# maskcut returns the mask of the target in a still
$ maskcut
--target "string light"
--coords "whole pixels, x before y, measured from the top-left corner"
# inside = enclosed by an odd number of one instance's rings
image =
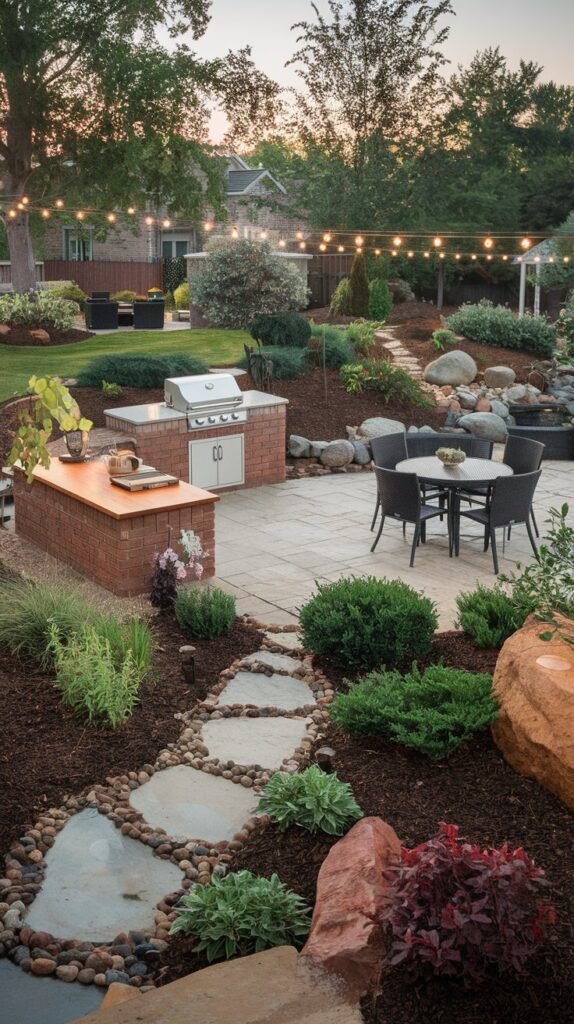
[[[268,236],[268,234],[267,230],[262,230],[260,233],[260,239],[262,240],[266,240]]]
[[[325,243],[329,243],[332,239],[332,234],[328,232],[323,235],[323,240]]]
[[[203,226],[205,231],[208,232],[212,230],[213,226],[212,222],[208,221],[205,221]]]
[[[149,227],[151,227],[154,223],[154,218],[150,216],[146,216],[145,219],[145,224]]]
[[[461,256],[461,254],[460,253],[456,253],[455,256],[455,260],[460,260]]]
[[[358,247],[362,247],[364,242],[364,240],[362,236],[358,235],[355,239],[355,245]]]
[[[413,258],[414,256],[414,252],[412,251],[408,251],[407,256],[409,258]]]
[[[80,221],[84,220],[85,219],[85,215],[84,211],[80,210],[76,212],[76,218]]]
[[[61,210],[64,206],[64,201],[59,198],[55,200],[55,207]]]
[[[132,206],[131,206],[127,208],[127,214],[130,215],[131,215],[135,214],[136,210],[136,208]]]
[[[534,262],[536,263],[540,263],[540,256],[535,256],[534,258]]]
[[[17,211],[12,209],[8,211],[8,217],[12,219],[16,217],[17,217]]]
[[[398,248],[402,245],[402,241],[401,237],[397,236],[393,239],[393,243],[394,247]]]
[[[24,211],[25,210],[25,206],[21,201],[16,204],[18,210],[20,211]]]
[[[344,252],[344,246],[342,245],[338,245],[337,249],[340,253]]]
[[[29,204],[29,200],[30,201],[28,196],[22,196],[21,201],[21,203],[25,206]]]
[[[424,258],[430,258],[430,253],[429,251],[425,251],[423,254]]]
[[[549,256],[548,261],[550,263],[554,263],[555,261],[554,257],[553,256]]]
[[[444,252],[440,252],[442,253],[439,253],[439,258],[444,260],[446,257],[445,253]]]
[[[471,254],[471,259],[472,261],[476,261],[477,259],[477,255],[475,254]]]
[[[167,229],[171,227],[171,221],[168,219],[166,219],[162,221],[162,227]]]
[[[398,250],[394,249],[391,251],[391,255],[392,257],[396,257],[397,255],[397,251]]]
[[[492,261],[493,257],[491,254],[488,254],[486,257],[487,261]]]
[[[115,223],[117,219],[117,217],[115,213],[112,212],[107,215],[107,219],[109,223]]]
[[[377,256],[377,257],[381,255],[381,250],[377,248],[377,249],[374,250],[375,256]]]
[[[483,244],[486,249],[492,249],[494,246],[494,242],[492,238],[488,237],[484,240]]]
[[[319,250],[323,252],[325,252],[327,247],[326,244],[322,243],[319,246]]]
[[[568,256],[563,257],[563,263],[569,263],[570,261],[570,257]]]
[[[41,214],[42,218],[47,219],[49,219],[51,215],[49,210],[47,209],[42,209]]]
[[[522,263],[523,261],[523,260],[522,256],[518,256],[517,259],[517,263]]]
[[[233,227],[231,233],[231,238],[236,240],[239,236],[239,232],[237,228],[238,227]]]
[[[357,246],[356,248],[356,252],[357,254],[361,254],[363,252],[363,248],[361,246]]]
[[[528,237],[523,237],[520,243],[522,249],[526,250],[530,248],[532,244],[531,241]]]
[[[286,244],[285,240],[284,239],[280,239],[278,243],[279,247],[281,248],[285,248]]]
[[[299,243],[299,247],[301,250],[305,250],[306,248],[306,242],[302,241]]]
[[[508,254],[507,256],[506,254],[502,256],[503,261],[508,261]]]
[[[436,248],[440,248],[442,245],[442,239],[438,236],[433,239],[433,246]]]
[[[296,233],[296,239],[301,240],[299,239],[303,239],[303,232],[300,230],[299,229]]]

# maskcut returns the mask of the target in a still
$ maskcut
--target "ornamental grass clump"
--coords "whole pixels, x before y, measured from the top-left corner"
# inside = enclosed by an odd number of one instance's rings
[[[38,664],[45,670],[53,663],[53,653],[50,640],[53,625],[64,645],[74,633],[78,633],[86,624],[93,623],[98,616],[97,609],[83,598],[80,592],[66,584],[56,583],[35,583],[18,579],[14,580],[3,580],[0,584],[0,647],[6,647],[13,655]]]
[[[74,713],[91,724],[118,726],[131,714],[138,700],[142,675],[129,649],[120,664],[109,640],[100,634],[95,626],[87,626],[80,632],[70,637],[66,646],[62,644],[56,625],[50,627],[50,643],[56,670],[55,686],[61,690],[63,703],[70,707]]]
[[[117,667],[121,667],[126,659],[129,652],[142,680],[149,672],[151,665],[153,642],[151,631],[146,622],[138,619],[132,619],[125,622],[121,622],[113,618],[107,618],[101,617],[95,624],[95,628],[99,636],[108,641]]]
[[[416,750],[435,760],[443,759],[464,744],[474,732],[488,726],[497,715],[498,707],[492,695],[491,678],[486,674],[477,674],[433,664],[422,673],[415,665],[405,676],[396,671],[373,672],[351,688],[348,693],[338,695],[330,709],[331,720],[345,732],[380,735]]]
[[[221,878],[214,876],[208,885],[195,884],[174,909],[177,916],[170,931],[171,935],[182,933],[189,936],[197,936],[199,940],[194,947],[194,953],[205,952],[208,962],[256,953],[275,946],[292,945],[301,948],[310,929],[309,911],[302,898],[287,888],[274,873],[270,878],[258,877],[247,871],[240,871]]]
[[[343,835],[363,814],[353,795],[350,785],[339,780],[335,774],[325,774],[318,765],[312,765],[301,773],[292,775],[281,772],[275,773],[264,789],[258,805],[258,812],[268,814],[282,831],[294,824],[313,833],[319,830],[331,835]]]
[[[301,608],[300,617],[304,646],[317,654],[330,658],[344,669],[352,671],[373,669],[385,664],[393,666],[406,663],[429,653],[434,632],[438,624],[435,604],[401,581],[381,579],[348,577],[328,585],[317,584],[318,592]]]
[[[505,640],[521,627],[530,611],[534,610],[535,604],[534,600],[530,608],[520,607],[500,588],[489,588],[479,585],[473,591],[459,594],[456,599],[458,614],[457,624],[474,642],[479,648],[494,648],[501,647]]]
[[[538,952],[556,918],[555,910],[540,898],[545,884],[544,873],[521,848],[513,850],[506,844],[499,848],[481,848],[458,837],[458,826],[441,822],[439,835],[410,850],[404,849],[389,900],[379,917],[379,922],[389,936],[390,946],[388,961],[390,965],[404,965],[414,979],[437,976],[461,979],[467,987],[473,987],[503,973],[525,974],[528,961]]]

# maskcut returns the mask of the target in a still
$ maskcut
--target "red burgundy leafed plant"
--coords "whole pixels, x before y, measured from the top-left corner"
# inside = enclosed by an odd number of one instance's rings
[[[392,896],[379,921],[390,934],[389,964],[405,964],[413,975],[425,977],[441,975],[461,978],[468,987],[478,984],[494,971],[525,973],[525,963],[539,949],[556,917],[554,909],[539,898],[541,888],[546,885],[543,870],[535,865],[522,848],[513,851],[505,844],[500,849],[488,848],[484,850],[459,838],[457,826],[441,822],[439,835],[411,850],[403,848]]]

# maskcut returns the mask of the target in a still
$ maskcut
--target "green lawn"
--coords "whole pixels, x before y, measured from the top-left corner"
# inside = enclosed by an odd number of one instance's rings
[[[113,353],[117,354],[139,352],[160,355],[164,353],[185,352],[201,358],[210,366],[233,366],[243,354],[243,345],[252,341],[248,334],[240,330],[206,329],[176,331],[142,331],[96,336],[81,342],[62,346],[46,347],[29,347],[0,345],[0,401],[27,391],[27,382],[32,375],[52,374],[66,378],[76,376],[81,369],[96,356]]]

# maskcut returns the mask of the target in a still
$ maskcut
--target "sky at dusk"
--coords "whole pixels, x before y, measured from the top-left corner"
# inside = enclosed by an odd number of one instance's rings
[[[444,52],[451,62],[452,71],[459,63],[468,64],[476,50],[498,45],[512,67],[522,58],[544,65],[543,79],[574,85],[574,61],[572,57],[572,41],[574,37],[574,0],[452,0],[456,16],[449,19],[451,30]],[[211,23],[205,36],[191,45],[200,56],[209,57],[222,56],[227,49],[236,49],[247,44],[251,45],[255,62],[264,71],[285,86],[295,85],[298,81],[293,69],[283,67],[295,49],[295,33],[290,31],[291,25],[298,20],[312,20],[311,0],[213,0]],[[215,116],[212,125],[214,140],[222,132],[223,120]],[[328,13],[328,0],[315,0],[321,13]]]

